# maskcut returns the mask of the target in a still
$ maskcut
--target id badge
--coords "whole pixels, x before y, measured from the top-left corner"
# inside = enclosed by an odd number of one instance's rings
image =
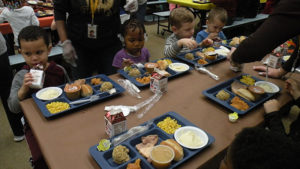
[[[99,25],[96,25],[88,24],[87,35],[88,38],[93,39],[97,39],[97,26]]]

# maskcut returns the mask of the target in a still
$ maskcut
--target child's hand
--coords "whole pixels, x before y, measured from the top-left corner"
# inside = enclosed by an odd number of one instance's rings
[[[202,47],[207,47],[213,45],[213,40],[208,38],[207,38],[203,40],[199,45]]]
[[[33,77],[31,73],[26,73],[24,76],[24,78],[22,88],[24,86],[29,88],[29,87],[32,83],[34,81]]]
[[[280,107],[279,109],[280,105],[279,107],[279,102],[277,100],[273,99],[271,100],[270,100],[264,103],[264,107],[266,115],[267,114],[275,111],[279,111]]]
[[[123,59],[122,66],[125,67],[130,66],[135,63],[131,60],[129,59]]]
[[[178,41],[177,43],[180,48],[185,47],[187,47],[189,49],[194,49],[198,47],[198,45],[196,41],[192,39],[186,38],[185,38],[178,40]]]
[[[32,74],[30,73],[26,73],[24,76],[23,84],[22,85],[18,92],[18,96],[19,100],[22,100],[27,97],[28,92],[30,88],[30,86],[34,80]]]
[[[293,79],[287,79],[286,82],[285,87],[292,96],[295,99],[293,100],[297,100],[300,96],[300,90],[299,85],[300,85],[299,81],[297,81]]]
[[[218,39],[219,37],[218,38],[218,33],[210,33],[207,38],[212,39]]]

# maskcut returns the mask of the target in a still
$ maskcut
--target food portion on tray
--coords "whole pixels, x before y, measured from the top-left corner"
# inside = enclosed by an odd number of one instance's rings
[[[238,47],[241,42],[247,38],[246,36],[235,36],[237,37],[233,37],[232,39],[227,40],[223,40],[222,43],[223,44],[229,47]]]
[[[142,87],[149,86],[150,82],[151,73],[155,70],[153,69],[159,69],[161,74],[169,78],[172,78],[182,74],[191,70],[192,68],[186,64],[180,62],[174,59],[170,58],[163,58],[157,60],[153,62],[148,62],[141,66],[132,65],[132,66],[119,70],[118,71],[122,76],[129,80],[134,84],[139,87]]]
[[[32,97],[41,111],[44,116],[48,118],[66,113],[78,108],[94,102],[98,102],[99,101],[119,94],[125,90],[125,89],[105,75],[101,74],[85,79],[79,79],[69,84],[65,84],[60,86],[54,87],[50,87],[42,89],[36,93],[32,94]]]
[[[269,99],[279,92],[280,88],[276,85],[270,82],[263,81],[256,77],[247,74],[243,74],[239,76],[219,84],[209,89],[203,91],[203,94],[212,100],[222,105],[230,110],[239,114],[245,114]]]
[[[149,129],[128,139],[118,145],[114,145],[105,151],[99,151],[96,144],[89,149],[91,155],[101,168],[111,169],[118,168],[134,168],[134,167],[146,169],[163,168],[174,168],[185,162],[190,158],[199,153],[205,148],[212,144],[215,139],[210,135],[193,124],[175,112],[168,112],[154,119]],[[176,136],[173,134],[179,131]],[[141,125],[146,125],[147,122]]]
[[[220,52],[220,48],[209,47],[207,48],[198,48],[194,50],[187,52],[178,54],[176,57],[186,62],[194,65],[197,64],[205,66],[208,65],[213,64],[226,59],[226,55],[221,55],[226,52],[220,53],[216,51],[219,50]]]

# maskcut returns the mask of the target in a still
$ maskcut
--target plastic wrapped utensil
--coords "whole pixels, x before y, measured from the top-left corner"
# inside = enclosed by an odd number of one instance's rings
[[[139,94],[140,90],[132,83],[128,80],[118,79],[119,84],[124,88],[125,88],[128,93],[133,96],[138,98],[142,98]]]
[[[119,136],[114,138],[111,142],[113,146],[117,146],[118,145],[129,138],[131,138],[131,137],[144,132],[144,131],[148,130],[153,123],[152,119],[150,122],[149,120],[145,126],[137,126],[133,127],[130,129],[125,133]]]

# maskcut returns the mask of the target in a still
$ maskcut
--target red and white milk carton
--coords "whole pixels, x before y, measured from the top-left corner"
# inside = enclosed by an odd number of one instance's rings
[[[167,86],[168,78],[165,76],[156,72],[154,72],[151,77],[150,80],[150,90],[155,93],[160,92],[158,91],[162,92],[166,92],[167,90]]]
[[[121,111],[116,111],[114,112],[107,112],[104,117],[105,123],[105,132],[109,135],[107,136],[112,137],[126,131],[127,129],[127,122],[126,118]]]

